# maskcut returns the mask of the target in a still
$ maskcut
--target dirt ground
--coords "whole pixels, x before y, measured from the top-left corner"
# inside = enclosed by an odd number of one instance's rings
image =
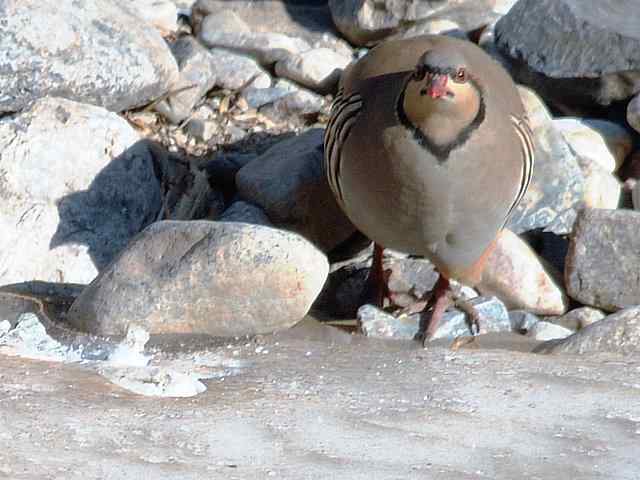
[[[233,359],[234,368],[225,368],[222,360],[220,376],[204,381],[208,390],[191,398],[158,398],[136,395],[113,384],[84,365],[44,362],[0,355],[0,479],[245,479],[268,478],[295,479],[548,479],[552,478],[637,480],[640,476],[640,358],[549,356],[525,353],[531,346],[511,338],[487,339],[454,352],[447,344],[421,349],[415,343],[374,341],[310,323],[289,332],[255,342],[207,347],[222,359]],[[179,360],[190,358],[178,348],[155,355]]]

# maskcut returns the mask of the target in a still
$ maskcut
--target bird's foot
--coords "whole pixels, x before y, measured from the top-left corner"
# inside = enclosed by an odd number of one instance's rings
[[[431,296],[421,314],[419,329],[415,339],[421,342],[424,346],[434,334],[446,309],[452,302],[449,280],[440,275],[431,293]]]
[[[374,243],[374,250],[371,268],[361,295],[360,304],[373,304],[383,309],[385,303],[385,299],[389,299],[392,303],[392,294],[388,286],[388,282],[391,274],[391,269],[384,270],[383,265],[383,255],[384,247]]]

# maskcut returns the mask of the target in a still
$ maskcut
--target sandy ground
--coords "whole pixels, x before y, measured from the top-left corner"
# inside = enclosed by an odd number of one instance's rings
[[[489,340],[453,352],[447,345],[421,349],[412,343],[371,341],[324,327],[310,325],[254,343],[209,348],[212,354],[231,359],[238,368],[225,370],[216,378],[203,380],[208,390],[191,398],[156,398],[137,395],[115,385],[84,365],[37,361],[0,355],[0,479],[245,479],[268,478],[295,479],[551,479],[640,479],[640,358],[547,356],[491,347]],[[177,349],[159,355],[176,360],[188,358]],[[499,344],[525,350],[530,346],[500,339]]]

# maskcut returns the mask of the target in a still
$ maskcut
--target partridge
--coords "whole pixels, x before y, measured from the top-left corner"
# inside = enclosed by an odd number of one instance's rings
[[[534,151],[532,137],[518,92],[512,79],[502,67],[478,47],[470,42],[449,37],[429,35],[381,43],[344,72],[324,136],[325,166],[329,184],[339,204],[351,221],[376,244],[371,277],[382,282],[382,251],[386,247],[429,258],[440,274],[427,308],[432,312],[424,327],[427,337],[432,334],[447,304],[446,298],[450,278],[473,287],[481,278],[482,271],[497,236],[525,193],[532,175]]]

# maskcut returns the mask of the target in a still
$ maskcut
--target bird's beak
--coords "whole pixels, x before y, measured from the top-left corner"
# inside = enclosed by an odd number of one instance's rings
[[[426,94],[435,99],[441,97],[445,95],[447,91],[446,87],[448,78],[447,79],[447,75],[441,74],[432,74],[427,76]]]

